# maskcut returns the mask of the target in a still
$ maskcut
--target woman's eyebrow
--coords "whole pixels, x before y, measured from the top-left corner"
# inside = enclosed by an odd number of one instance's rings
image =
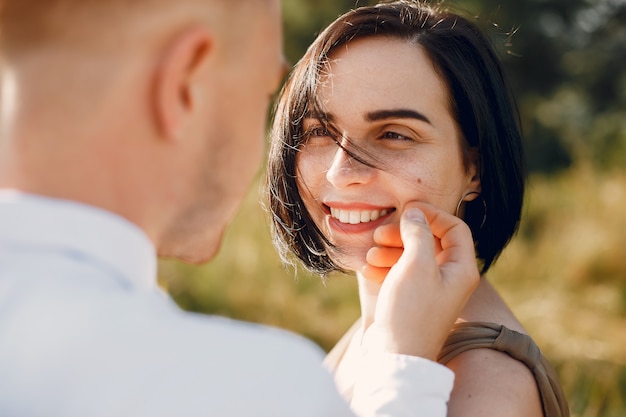
[[[312,112],[308,112],[304,115],[304,119],[314,119],[327,122],[333,122],[335,118],[332,114],[324,112],[314,111],[310,111]]]
[[[425,122],[432,125],[432,123],[426,116],[421,113],[414,110],[408,109],[392,109],[390,110],[379,110],[366,113],[365,118],[366,121],[371,122],[389,119],[414,119]]]

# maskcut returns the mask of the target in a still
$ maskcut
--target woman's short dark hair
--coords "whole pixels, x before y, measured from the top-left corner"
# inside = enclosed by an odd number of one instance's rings
[[[439,6],[430,6],[418,0],[402,0],[353,10],[342,15],[321,33],[294,68],[282,90],[275,109],[267,173],[268,207],[271,213],[274,242],[284,262],[292,262],[292,254],[301,260],[307,269],[322,275],[341,269],[330,257],[332,245],[315,224],[306,209],[297,187],[296,156],[305,137],[302,125],[304,117],[316,103],[316,91],[329,56],[338,48],[358,39],[369,37],[384,37],[398,39],[420,45],[426,52],[449,90],[453,113],[465,143],[463,147],[477,149],[482,196],[466,204],[464,219],[471,228],[481,272],[486,272],[516,232],[520,222],[525,182],[525,170],[518,112],[504,75],[501,63],[490,42],[472,22]]]

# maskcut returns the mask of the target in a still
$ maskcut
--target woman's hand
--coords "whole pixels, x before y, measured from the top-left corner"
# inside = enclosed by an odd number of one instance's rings
[[[435,359],[448,334],[450,328],[457,318],[479,281],[479,274],[476,262],[473,242],[470,230],[462,220],[431,205],[419,202],[406,204],[399,227],[385,226],[376,231],[375,241],[383,246],[371,250],[367,258],[369,264],[362,272],[368,278],[381,283],[373,324],[365,331],[364,344],[366,348]]]

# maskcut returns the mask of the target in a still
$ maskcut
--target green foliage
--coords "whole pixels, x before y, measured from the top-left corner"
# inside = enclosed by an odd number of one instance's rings
[[[499,50],[519,101],[527,144],[529,165],[534,170],[551,172],[581,161],[591,161],[597,168],[620,167],[626,162],[626,40],[626,2],[619,0],[521,0],[504,4],[500,0],[467,1],[449,2],[455,4],[465,4],[477,13],[479,22],[492,22],[498,26],[491,29],[492,37]]]
[[[284,19],[285,43],[285,54],[290,62],[295,63],[303,54],[306,49],[312,42],[320,31],[342,13],[348,10],[355,4],[355,0],[282,0]]]

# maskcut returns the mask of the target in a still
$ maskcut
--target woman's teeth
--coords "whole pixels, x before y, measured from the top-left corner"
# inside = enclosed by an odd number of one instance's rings
[[[376,220],[382,216],[386,215],[389,211],[388,209],[378,210],[353,210],[339,209],[330,207],[330,212],[332,217],[338,220],[342,223],[353,224],[365,223],[370,222]]]

